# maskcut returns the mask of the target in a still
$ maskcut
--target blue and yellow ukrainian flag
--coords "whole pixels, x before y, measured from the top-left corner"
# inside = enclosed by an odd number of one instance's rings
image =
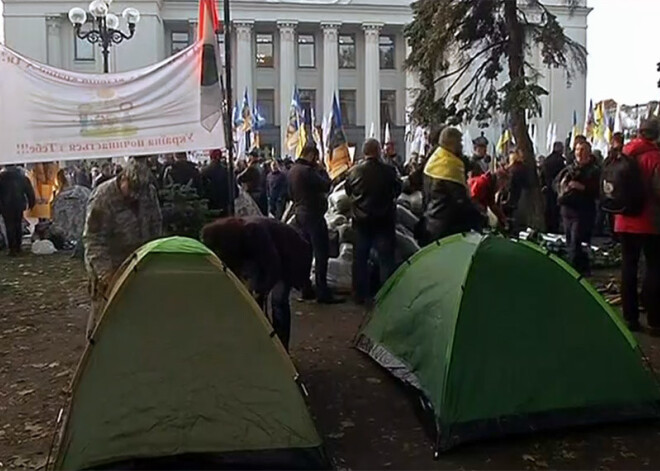
[[[333,180],[341,176],[348,171],[352,164],[347,141],[343,126],[341,111],[336,93],[334,93],[332,111],[330,117],[328,140],[326,144],[328,151],[326,163],[326,167],[330,176]]]
[[[299,92],[296,86],[294,87],[287,127],[283,154],[296,155],[300,134],[301,110]]]

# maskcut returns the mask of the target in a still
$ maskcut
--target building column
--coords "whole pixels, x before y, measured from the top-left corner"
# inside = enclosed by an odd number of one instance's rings
[[[281,148],[281,156],[286,155],[289,151],[285,148],[287,128],[292,94],[296,83],[295,42],[295,29],[298,23],[295,21],[279,21],[277,24],[279,31],[280,46],[279,55],[280,87],[279,95]]]
[[[188,22],[189,26],[190,42],[192,44],[197,40],[198,24],[198,19],[189,19]]]
[[[406,162],[410,161],[411,155],[412,144],[414,137],[415,129],[412,124],[411,115],[414,105],[414,103],[422,87],[420,82],[418,73],[406,69],[406,92],[405,115],[405,142]],[[406,40],[406,59],[408,58],[411,52],[411,48],[407,39]]]
[[[380,66],[379,43],[380,31],[383,25],[380,23],[364,23],[362,27],[364,31],[365,39],[365,137],[369,135],[373,123],[376,134],[376,138],[380,139],[381,130],[380,125]]]
[[[47,32],[47,63],[53,67],[62,68],[62,50],[61,35],[62,17],[59,15],[55,16],[46,16]]]
[[[338,93],[339,75],[338,38],[338,31],[341,24],[337,22],[325,22],[320,24],[323,31],[323,116],[329,116],[332,109],[333,94]]]
[[[253,63],[254,55],[252,52],[252,32],[254,21],[236,21],[234,24],[236,32],[236,40],[237,44],[236,51],[236,83],[234,96],[241,104],[246,88],[251,100],[254,100],[253,92]]]

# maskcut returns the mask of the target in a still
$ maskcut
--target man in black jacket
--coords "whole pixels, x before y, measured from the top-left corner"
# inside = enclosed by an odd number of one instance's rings
[[[239,184],[244,186],[245,189],[255,202],[264,216],[268,216],[268,203],[266,187],[266,178],[260,162],[259,151],[253,150],[250,154],[250,159],[247,168],[239,174],[237,180]]]
[[[345,184],[346,193],[351,199],[353,215],[353,224],[356,234],[356,240],[353,267],[353,280],[357,303],[362,304],[370,298],[371,294],[369,283],[368,261],[372,246],[378,251],[381,279],[382,283],[395,271],[395,249],[396,199],[401,192],[401,182],[397,176],[395,168],[382,162],[380,158],[381,150],[379,142],[373,138],[364,142],[363,151],[365,159],[350,171]]]
[[[589,255],[583,250],[582,243],[589,244],[593,233],[596,214],[596,203],[599,195],[600,175],[600,170],[595,162],[591,152],[591,145],[587,142],[580,142],[575,149],[575,163],[567,167],[557,178],[557,184],[559,196],[558,201],[565,230],[569,261],[573,267],[581,274],[587,276],[590,272]]]
[[[22,227],[23,213],[26,209],[34,207],[36,199],[34,191],[29,180],[20,169],[12,165],[8,165],[0,174],[0,213],[5,223],[7,234],[9,253],[10,257],[20,254],[23,232]]]
[[[247,285],[256,295],[258,303],[264,308],[269,292],[271,295],[272,317],[273,329],[287,350],[289,345],[291,318],[290,299],[291,288],[302,289],[309,280],[312,258],[311,248],[305,239],[292,227],[274,219],[259,217],[250,218],[227,218],[215,221],[202,229],[202,240],[210,249],[214,251],[230,270],[246,281]]]
[[[204,196],[209,200],[208,207],[212,210],[220,211],[220,218],[228,215],[229,190],[229,173],[226,165],[222,160],[222,151],[218,149],[211,151],[210,157],[211,162],[201,173],[201,177],[204,190]]]
[[[303,150],[300,156],[288,172],[289,195],[293,203],[293,208],[296,219],[296,223],[305,237],[312,245],[315,263],[316,296],[319,303],[333,303],[334,300],[327,284],[327,275],[329,252],[329,237],[327,224],[324,216],[328,208],[327,195],[331,187],[331,181],[327,173],[319,164],[319,151],[315,145],[308,145]]]
[[[269,211],[277,220],[281,220],[284,214],[287,200],[288,186],[286,173],[283,172],[280,165],[277,161],[271,161],[271,171],[267,177],[268,201],[269,207]]]
[[[405,169],[405,163],[403,157],[398,154],[396,150],[396,145],[394,141],[390,140],[390,142],[386,142],[385,145],[384,159],[386,163],[387,163],[397,170],[399,176],[402,176],[406,174]]]
[[[94,179],[93,183],[92,188],[95,189],[107,181],[111,180],[113,177],[113,165],[109,162],[104,162],[101,167],[101,173]]]
[[[165,185],[169,184],[190,185],[197,191],[197,194],[201,196],[203,191],[201,177],[197,168],[193,162],[188,161],[186,152],[177,152],[175,155],[175,162],[165,170],[163,180]]]
[[[558,233],[560,217],[559,206],[557,203],[557,194],[554,188],[554,182],[557,177],[566,166],[564,155],[564,145],[560,142],[555,142],[553,146],[553,151],[545,160],[542,167],[542,178],[543,192],[545,199],[545,214],[546,230],[550,233]]]

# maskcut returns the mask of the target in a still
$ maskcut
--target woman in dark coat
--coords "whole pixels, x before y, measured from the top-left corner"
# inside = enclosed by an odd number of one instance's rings
[[[529,199],[528,193],[531,187],[529,171],[524,162],[524,157],[521,151],[515,149],[510,155],[508,170],[509,176],[509,185],[508,198],[504,205],[504,211],[511,222],[511,230],[513,234],[517,234],[529,226],[527,217],[530,210],[525,205]]]
[[[227,218],[218,220],[204,227],[202,231],[202,241],[238,276],[244,279],[263,309],[269,293],[271,297],[273,329],[288,350],[291,323],[290,294],[291,288],[302,290],[309,281],[312,259],[312,248],[307,242],[293,227],[276,220],[262,217],[252,218]]]

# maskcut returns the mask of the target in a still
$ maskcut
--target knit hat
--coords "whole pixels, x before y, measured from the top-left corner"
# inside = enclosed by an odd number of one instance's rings
[[[141,157],[131,157],[126,165],[123,169],[121,175],[128,180],[132,192],[138,193],[146,189],[152,182],[154,178],[148,166],[145,158]]]
[[[482,132],[480,137],[477,138],[473,140],[473,143],[474,147],[487,147],[489,143],[488,139],[485,137],[483,132]]]
[[[657,140],[660,136],[660,121],[656,118],[644,119],[640,124],[639,131],[642,136],[648,139],[653,140]]]

